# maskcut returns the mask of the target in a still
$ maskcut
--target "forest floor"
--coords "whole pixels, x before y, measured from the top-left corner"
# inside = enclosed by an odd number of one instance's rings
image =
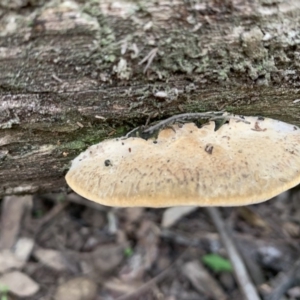
[[[217,209],[217,216],[229,238],[233,240],[244,265],[248,269],[249,282],[239,283],[242,275],[236,270],[238,262],[233,257],[229,257],[227,250],[223,245],[220,233],[206,208],[182,209],[109,208],[86,200],[73,193],[67,195],[59,194],[51,194],[19,197],[13,196],[4,198],[1,203],[0,238],[0,300],[12,299],[49,300],[129,300],[133,299],[186,300],[215,299],[246,300],[244,289],[246,284],[252,284],[261,299],[300,299],[300,189],[294,189],[264,203],[243,207]]]

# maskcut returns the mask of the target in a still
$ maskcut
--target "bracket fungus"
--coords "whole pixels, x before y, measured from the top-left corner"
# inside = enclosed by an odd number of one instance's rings
[[[263,202],[300,183],[300,127],[269,118],[235,116],[224,113],[212,113],[186,114],[171,117],[147,129],[139,128],[132,131],[123,138],[110,139],[90,147],[73,160],[72,165],[66,176],[67,183],[76,192],[87,199],[110,206],[130,207],[134,206],[155,207],[184,206],[190,205],[197,206],[237,206]],[[202,118],[209,120],[201,125],[189,121],[197,121]],[[216,124],[221,121],[221,125],[217,128]]]

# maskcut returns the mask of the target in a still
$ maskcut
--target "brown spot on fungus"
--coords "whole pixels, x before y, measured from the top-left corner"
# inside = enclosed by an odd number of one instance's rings
[[[211,155],[213,151],[213,145],[209,144],[208,143],[205,147],[205,151],[209,154]]]
[[[266,131],[267,129],[266,128],[262,129],[259,125],[259,122],[255,122],[254,128],[252,128],[252,130],[257,131]]]
[[[104,165],[107,167],[110,166],[112,166],[112,165],[111,161],[107,159],[107,160],[104,161]]]
[[[257,203],[267,200],[300,183],[300,131],[298,127],[279,121],[267,118],[259,122],[257,117],[245,117],[239,121],[231,119],[214,132],[215,122],[211,121],[200,129],[193,123],[186,123],[180,128],[177,124],[172,125],[175,130],[168,128],[161,129],[157,135],[157,146],[150,137],[148,140],[137,137],[129,137],[122,139],[128,147],[121,147],[115,139],[104,141],[97,145],[92,146],[73,160],[72,165],[66,176],[67,182],[74,191],[86,198],[107,206],[131,206],[162,207],[186,205],[207,206],[233,206]],[[127,148],[136,149],[130,153]],[[263,121],[263,130],[259,125]]]

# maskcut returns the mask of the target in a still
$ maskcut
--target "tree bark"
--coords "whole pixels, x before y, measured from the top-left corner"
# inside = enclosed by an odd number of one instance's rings
[[[199,112],[225,110],[232,113],[248,115],[261,115],[300,125],[300,83],[299,78],[300,56],[300,2],[296,0],[268,0],[146,1],[85,1],[1,0],[0,5],[0,195],[53,191],[66,188],[64,175],[71,160],[88,146],[97,143],[106,138],[123,135],[132,128],[145,123],[147,119],[158,120],[181,112]]]

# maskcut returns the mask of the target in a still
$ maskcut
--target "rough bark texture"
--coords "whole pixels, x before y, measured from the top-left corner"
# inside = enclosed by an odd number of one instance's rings
[[[238,114],[267,116],[300,125],[300,83],[299,79],[300,61],[300,0],[257,0],[133,1],[66,1],[2,0],[0,8],[0,195],[55,190],[65,187],[64,175],[71,159],[88,146],[110,136],[121,135],[136,126],[145,123],[149,116],[153,120],[163,118],[180,112],[196,112],[221,109]]]

